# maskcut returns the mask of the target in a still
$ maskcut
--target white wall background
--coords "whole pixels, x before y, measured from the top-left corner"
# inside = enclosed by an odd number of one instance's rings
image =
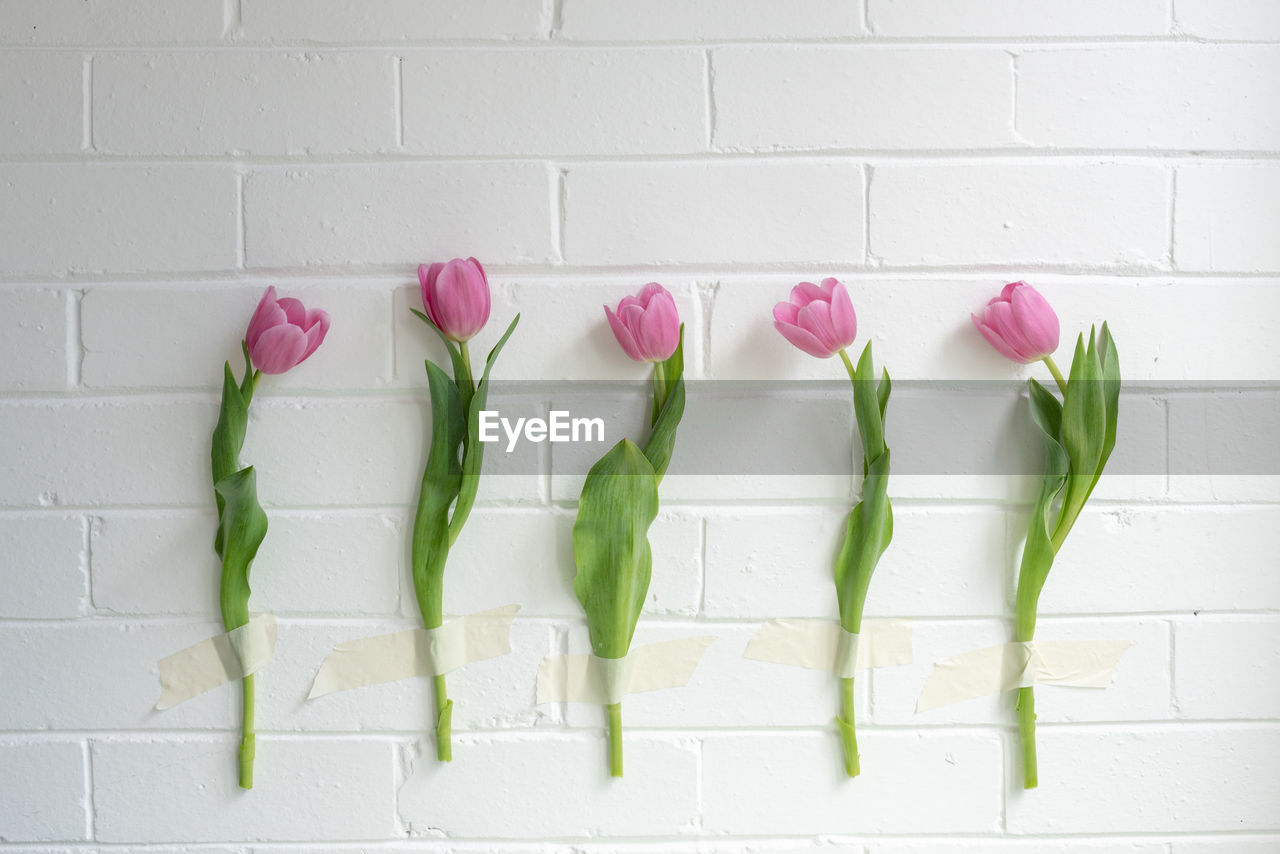
[[[627,778],[609,781],[597,709],[533,707],[533,669],[548,651],[586,648],[569,547],[575,488],[552,475],[488,480],[447,572],[449,612],[523,602],[514,655],[455,674],[455,763],[439,769],[420,737],[430,718],[425,684],[401,684],[302,703],[313,670],[333,643],[417,624],[402,555],[423,452],[426,332],[410,317],[417,263],[473,253],[488,265],[496,291],[491,341],[515,309],[525,318],[498,370],[506,380],[641,376],[613,344],[599,307],[655,278],[677,293],[688,325],[690,377],[840,377],[838,365],[806,358],[770,330],[768,310],[797,279],[833,274],[850,284],[866,339],[898,378],[1008,378],[1017,374],[968,327],[968,315],[1010,278],[1030,278],[1056,305],[1070,334],[1108,317],[1129,379],[1170,383],[1170,393],[1130,401],[1120,429],[1152,437],[1156,457],[1204,432],[1203,401],[1172,385],[1183,380],[1280,380],[1275,335],[1280,290],[1280,4],[1266,0],[662,0],[280,1],[258,0],[5,0],[0,6],[0,839],[15,851],[400,852],[1121,852],[1147,854],[1252,854],[1280,850],[1280,492],[1274,479],[1111,477],[1074,532],[1042,598],[1041,636],[1138,639],[1106,693],[1040,689],[1041,789],[1021,792],[1010,697],[910,714],[931,660],[1009,638],[1015,560],[1029,494],[1024,485],[929,477],[895,482],[898,534],[871,587],[869,614],[917,619],[917,665],[860,679],[862,778],[840,778],[832,679],[739,660],[744,640],[770,616],[835,614],[828,565],[847,498],[795,480],[730,491],[695,482],[668,492],[655,532],[656,574],[640,640],[711,632],[720,636],[690,689],[627,702]],[[256,463],[273,527],[255,568],[254,606],[283,618],[277,657],[260,681],[257,789],[234,788],[238,691],[228,687],[164,714],[153,713],[156,659],[218,630],[207,448],[221,369],[266,284],[331,311],[334,331],[311,362],[259,392],[244,460]]]

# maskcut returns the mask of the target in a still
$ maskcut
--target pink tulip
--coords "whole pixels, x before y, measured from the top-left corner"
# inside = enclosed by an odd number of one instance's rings
[[[856,318],[851,299],[845,287],[834,278],[827,278],[819,285],[803,281],[792,289],[789,301],[776,304],[773,312],[775,328],[791,343],[806,353],[819,358],[829,358],[850,345],[856,338]]]
[[[678,347],[680,336],[680,321],[673,296],[659,283],[649,283],[644,286],[637,296],[625,296],[619,304],[616,313],[606,305],[604,309],[611,327],[620,345],[631,359],[641,362],[658,362],[667,360]]]
[[[1006,285],[999,296],[990,300],[981,318],[971,315],[975,327],[997,351],[1011,360],[1026,364],[1042,360],[1053,353],[1059,346],[1059,321],[1054,311],[1042,295],[1024,282],[1018,281]]]
[[[484,269],[478,260],[456,258],[448,262],[419,266],[418,273],[425,312],[435,325],[450,339],[456,342],[464,342],[475,336],[488,321],[491,305],[490,289]]]
[[[277,299],[274,286],[267,289],[250,321],[245,338],[252,362],[256,369],[268,374],[284,373],[304,361],[320,346],[330,326],[330,317],[327,312],[317,309],[307,310],[299,300],[291,298]]]

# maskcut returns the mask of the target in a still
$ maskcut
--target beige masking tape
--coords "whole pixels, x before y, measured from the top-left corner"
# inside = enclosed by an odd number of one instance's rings
[[[1130,640],[1059,640],[1006,644],[970,651],[935,663],[917,701],[917,713],[957,702],[1037,684],[1097,688],[1109,687],[1120,658],[1135,642]]]
[[[511,653],[510,633],[519,605],[510,605],[451,620],[439,628],[409,630],[351,641],[335,647],[326,657],[313,683],[308,700],[332,693],[414,677],[442,675],[470,663]]]
[[[205,640],[160,660],[158,664],[162,693],[155,706],[155,710],[165,710],[229,682],[257,672],[270,660],[277,638],[277,620],[273,613],[255,616],[245,625],[223,634]]]
[[[545,658],[538,666],[536,703],[573,702],[608,704],[620,702],[625,695],[686,686],[703,655],[714,641],[715,637],[693,637],[639,646],[620,659],[605,659],[590,655],[562,655]]]
[[[840,677],[853,677],[856,670],[909,664],[913,661],[911,623],[899,621],[865,620],[858,634],[845,631],[839,623],[823,620],[797,619],[778,619],[764,623],[743,652],[743,658],[831,672]]]

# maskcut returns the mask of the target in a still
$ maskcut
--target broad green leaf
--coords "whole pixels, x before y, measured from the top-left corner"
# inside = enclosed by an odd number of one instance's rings
[[[644,445],[644,454],[648,457],[659,483],[668,468],[673,454],[677,429],[684,412],[686,397],[685,384],[683,378],[683,329],[682,325],[680,342],[672,356],[662,363],[655,366],[655,414],[650,434]],[[658,376],[662,377],[663,395],[659,405]]]
[[[432,435],[429,453],[423,476],[411,547],[411,565],[416,595],[426,628],[438,628],[443,620],[442,595],[442,578],[449,547],[449,509],[459,493],[462,477],[459,456],[466,424],[457,387],[444,371],[432,362],[426,361],[432,414]]]
[[[1106,424],[1102,450],[1096,472],[1086,498],[1092,493],[1116,444],[1119,403],[1121,380],[1118,356],[1108,325],[1104,322],[1101,329],[1098,344],[1098,356],[1100,361],[1106,420]]]
[[[449,544],[456,542],[473,506],[477,492],[483,459],[483,444],[479,440],[479,413],[486,407],[490,373],[502,349],[514,331],[520,319],[517,313],[503,335],[488,355],[481,379],[467,408],[467,423],[461,472],[462,478],[457,500],[449,526]]]
[[[1078,340],[1066,391],[1064,395],[1060,441],[1068,456],[1067,482],[1053,539],[1060,544],[1078,516],[1094,484],[1105,439],[1106,425],[1105,397],[1097,351],[1092,333],[1086,350],[1083,335]]]
[[[863,350],[856,367],[853,384],[855,417],[863,448],[864,462],[864,474],[868,473],[870,463],[885,451],[884,422],[878,391],[876,385],[871,342]]]
[[[626,655],[647,594],[651,574],[652,556],[646,534],[658,511],[658,479],[648,458],[633,442],[624,438],[593,466],[587,476],[579,502],[578,514],[573,530],[574,557],[577,570],[573,588],[586,613],[593,652],[602,658],[619,658]]]
[[[220,540],[223,546],[220,591],[220,608],[225,630],[230,631],[249,622],[249,569],[268,528],[268,519],[257,499],[255,470],[249,466],[219,480],[214,489],[224,504],[220,520]]]
[[[469,405],[471,397],[474,392],[474,385],[470,367],[467,360],[463,358],[459,345],[447,337],[434,323],[427,315],[411,307],[410,311],[436,333],[448,352],[453,370],[454,382],[458,389],[464,413]]]
[[[1034,634],[1038,598],[1052,565],[1057,550],[1051,538],[1056,518],[1052,508],[1066,481],[1069,464],[1067,453],[1058,440],[1064,410],[1055,397],[1033,378],[1029,383],[1032,420],[1041,431],[1046,458],[1046,468],[1037,500],[1033,509],[1020,566],[1016,597],[1016,628],[1018,641],[1030,641]]]
[[[237,383],[228,362],[224,364],[224,381],[219,418],[212,435],[211,459],[212,481],[215,486],[215,500],[220,520],[224,512],[225,500],[216,490],[216,485],[239,470],[239,456],[243,446],[247,427],[248,405],[241,388]],[[220,558],[223,553],[223,530],[220,525],[215,535],[214,549]]]

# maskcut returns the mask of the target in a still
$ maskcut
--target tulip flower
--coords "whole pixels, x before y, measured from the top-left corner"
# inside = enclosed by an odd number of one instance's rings
[[[971,314],[973,324],[988,342],[999,352],[1010,360],[1024,364],[1044,361],[1061,388],[1065,381],[1051,357],[1058,347],[1060,331],[1058,317],[1045,298],[1026,282],[1018,281],[1005,285],[1000,295],[990,300],[981,317]]]
[[[834,278],[826,278],[819,286],[809,282],[801,282],[792,289],[789,301],[778,303],[774,309],[775,328],[789,341],[804,352],[819,358],[828,358],[840,352],[853,343],[856,337],[856,319],[851,299],[845,287]]]
[[[467,259],[455,258],[448,262],[419,266],[418,272],[424,309],[431,322],[452,342],[463,343],[475,336],[488,321],[491,305],[491,294],[486,274],[480,262],[473,257]]]
[[[307,310],[299,300],[291,298],[277,299],[275,287],[268,287],[250,321],[245,338],[251,360],[257,369],[266,374],[281,374],[301,363],[319,347],[330,327],[330,318],[327,312],[317,309]]]
[[[856,338],[856,318],[851,299],[845,287],[834,278],[827,278],[819,285],[803,281],[792,289],[789,301],[776,304],[773,313],[775,328],[801,351],[819,358],[828,358],[839,353],[852,384],[855,421],[860,437],[863,456],[861,499],[849,513],[844,539],[835,561],[834,574],[841,629],[855,641],[860,632],[866,595],[874,569],[892,539],[892,506],[887,494],[891,454],[886,442],[885,417],[892,384],[887,369],[876,377],[870,342],[865,347],[856,368],[845,350]],[[846,775],[853,778],[861,772],[854,721],[854,677],[840,676],[841,712],[837,717]]]
[[[1038,599],[1054,561],[1102,473],[1115,444],[1121,379],[1117,351],[1107,325],[1078,337],[1068,379],[1064,377],[1050,356],[1059,344],[1059,320],[1047,301],[1029,285],[1016,281],[1005,286],[1000,296],[989,301],[982,318],[970,315],[975,326],[987,341],[1007,358],[1023,364],[1044,361],[1062,393],[1061,401],[1033,377],[1028,383],[1032,419],[1045,445],[1047,465],[1021,557],[1015,600],[1015,642],[1031,644],[1037,621]],[[1022,751],[1024,788],[1035,788],[1039,782],[1035,737],[1034,687],[1020,687],[1016,706]]]
[[[474,505],[483,461],[484,444],[478,438],[478,415],[486,406],[492,367],[520,320],[517,314],[487,357],[479,381],[474,378],[467,342],[483,328],[489,319],[491,301],[489,286],[482,264],[474,258],[456,258],[448,262],[419,265],[418,272],[425,313],[410,310],[439,335],[449,355],[453,377],[433,361],[426,361],[432,416],[430,450],[421,482],[419,501],[411,538],[411,569],[417,603],[426,630],[443,626],[443,575],[448,555]],[[448,698],[445,674],[434,674],[435,728],[438,761],[451,761],[451,722],[453,701]]]
[[[220,610],[225,630],[229,632],[249,623],[249,570],[268,528],[268,519],[257,499],[255,471],[252,466],[241,467],[239,457],[246,435],[249,407],[262,373],[280,374],[302,362],[320,346],[330,326],[329,314],[320,310],[307,310],[300,301],[290,298],[277,299],[274,287],[269,287],[257,306],[242,343],[245,362],[244,378],[237,383],[229,363],[225,363],[221,410],[212,437],[211,462],[215,500],[219,521],[213,547],[221,561]],[[252,789],[256,741],[254,725],[255,673],[242,679],[242,736],[239,752],[239,783],[242,788]]]
[[[619,304],[616,313],[606,305],[605,312],[616,338],[628,357],[638,362],[663,362],[670,358],[679,344],[680,322],[674,299],[664,287],[657,283],[650,283],[645,285],[637,295],[624,297]]]

